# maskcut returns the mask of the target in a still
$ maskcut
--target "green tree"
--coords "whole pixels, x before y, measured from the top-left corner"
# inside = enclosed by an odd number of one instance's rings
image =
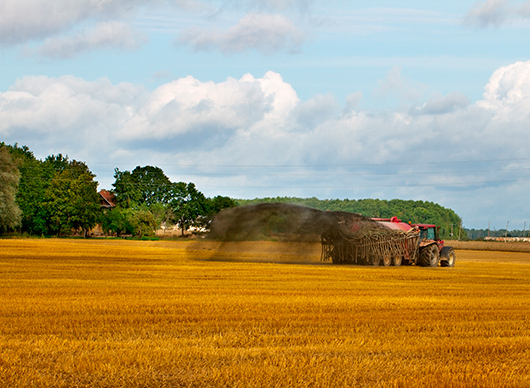
[[[197,190],[194,183],[189,183],[179,182],[173,184],[172,197],[170,204],[177,223],[184,236],[184,231],[193,225],[200,224],[200,218],[208,216],[208,204],[205,196],[201,192]]]
[[[206,198],[206,214],[198,218],[195,223],[199,226],[208,229],[213,219],[217,213],[224,209],[229,208],[236,207],[237,203],[232,199],[228,197],[219,195],[212,198]]]
[[[44,206],[49,215],[49,226],[50,232],[59,235],[65,231],[75,230],[83,232],[85,238],[88,234],[89,230],[95,226],[100,211],[99,198],[97,191],[97,182],[94,180],[95,176],[84,163],[73,160],[63,169],[59,169],[59,173],[55,175],[46,191],[45,196]]]
[[[120,171],[117,167],[114,171],[115,184],[114,182],[113,185],[114,187],[113,192],[116,198],[116,204],[121,206],[124,208],[130,208],[135,206],[140,203],[141,194],[137,184],[133,180],[132,175],[130,171]]]
[[[33,153],[25,146],[20,147],[16,144],[13,146],[9,146],[11,154],[17,162],[20,174],[20,180],[16,197],[17,203],[22,212],[21,225],[21,232],[40,235],[47,233],[48,215],[43,207],[43,203],[46,189],[56,173],[51,163],[45,164],[41,161],[36,159]]]
[[[170,205],[162,203],[156,203],[149,206],[149,210],[153,215],[156,221],[157,226],[162,225],[166,225],[174,219],[174,215]]]
[[[134,235],[140,237],[147,236],[153,236],[158,225],[156,219],[147,207],[143,206],[138,209],[129,209],[128,217],[129,222],[133,225],[134,231]]]
[[[125,207],[134,207],[138,205],[147,205],[148,207],[156,203],[169,203],[172,183],[159,167],[147,166],[143,167],[137,166],[132,172],[115,169],[115,183],[113,184],[116,197],[117,203]]]
[[[214,213],[218,213],[220,211],[226,208],[236,207],[237,205],[235,201],[229,197],[219,195],[212,198],[209,201],[209,208],[210,212]]]
[[[100,220],[102,228],[105,233],[115,233],[118,237],[124,234],[134,234],[135,230],[133,225],[131,222],[131,218],[128,213],[130,209],[126,209],[118,206],[101,214]]]
[[[16,197],[17,189],[19,184],[20,174],[16,165],[7,147],[2,142],[0,145],[0,232],[4,232],[9,230],[13,230],[19,226],[21,222],[21,211],[16,201]]]

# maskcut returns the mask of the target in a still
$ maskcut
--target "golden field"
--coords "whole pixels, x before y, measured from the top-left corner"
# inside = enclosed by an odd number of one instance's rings
[[[0,240],[0,387],[530,387],[530,253],[458,250],[455,268],[336,266],[319,262],[319,245],[290,245],[270,242],[216,244],[204,242],[27,239],[23,240]]]

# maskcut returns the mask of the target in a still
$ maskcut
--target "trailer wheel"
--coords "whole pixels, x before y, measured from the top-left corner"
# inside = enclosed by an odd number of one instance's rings
[[[335,264],[342,264],[342,262],[339,249],[336,245],[332,250],[331,253],[332,263]]]
[[[401,255],[394,255],[392,259],[392,265],[396,267],[397,267],[401,266],[403,259]]]
[[[374,266],[379,266],[381,262],[381,257],[379,255],[375,255],[371,257],[371,263]]]
[[[451,247],[443,247],[440,253],[440,263],[442,267],[454,267],[456,258],[455,250]]]
[[[384,255],[381,264],[384,266],[390,266],[392,262],[392,257],[389,255]]]
[[[434,267],[438,266],[439,261],[440,257],[439,247],[435,244],[431,244],[421,249],[419,258],[418,263],[420,266],[427,267]]]

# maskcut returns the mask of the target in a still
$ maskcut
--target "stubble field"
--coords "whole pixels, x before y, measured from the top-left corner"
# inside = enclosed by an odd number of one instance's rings
[[[319,245],[290,245],[270,242],[236,243],[219,246],[205,242],[151,242],[104,240],[0,240],[0,387],[412,387],[530,387],[530,253],[458,250],[455,268],[381,267],[336,266],[319,262]]]

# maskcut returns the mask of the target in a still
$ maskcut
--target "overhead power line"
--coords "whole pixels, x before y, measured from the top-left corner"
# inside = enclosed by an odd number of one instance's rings
[[[404,162],[365,163],[339,163],[323,164],[319,163],[303,164],[298,163],[296,164],[247,164],[243,163],[239,164],[196,163],[198,164],[184,163],[156,163],[156,166],[161,167],[190,168],[279,168],[343,168],[366,167],[401,166],[436,165],[445,165],[485,163],[508,162],[515,162],[530,161],[530,158],[507,158],[503,159],[491,159],[469,160],[462,160],[424,161],[418,162],[417,160]],[[98,160],[93,162],[85,162],[89,165],[103,165],[116,166],[116,163],[102,162]],[[130,165],[134,165],[138,163],[124,162],[118,164]]]

